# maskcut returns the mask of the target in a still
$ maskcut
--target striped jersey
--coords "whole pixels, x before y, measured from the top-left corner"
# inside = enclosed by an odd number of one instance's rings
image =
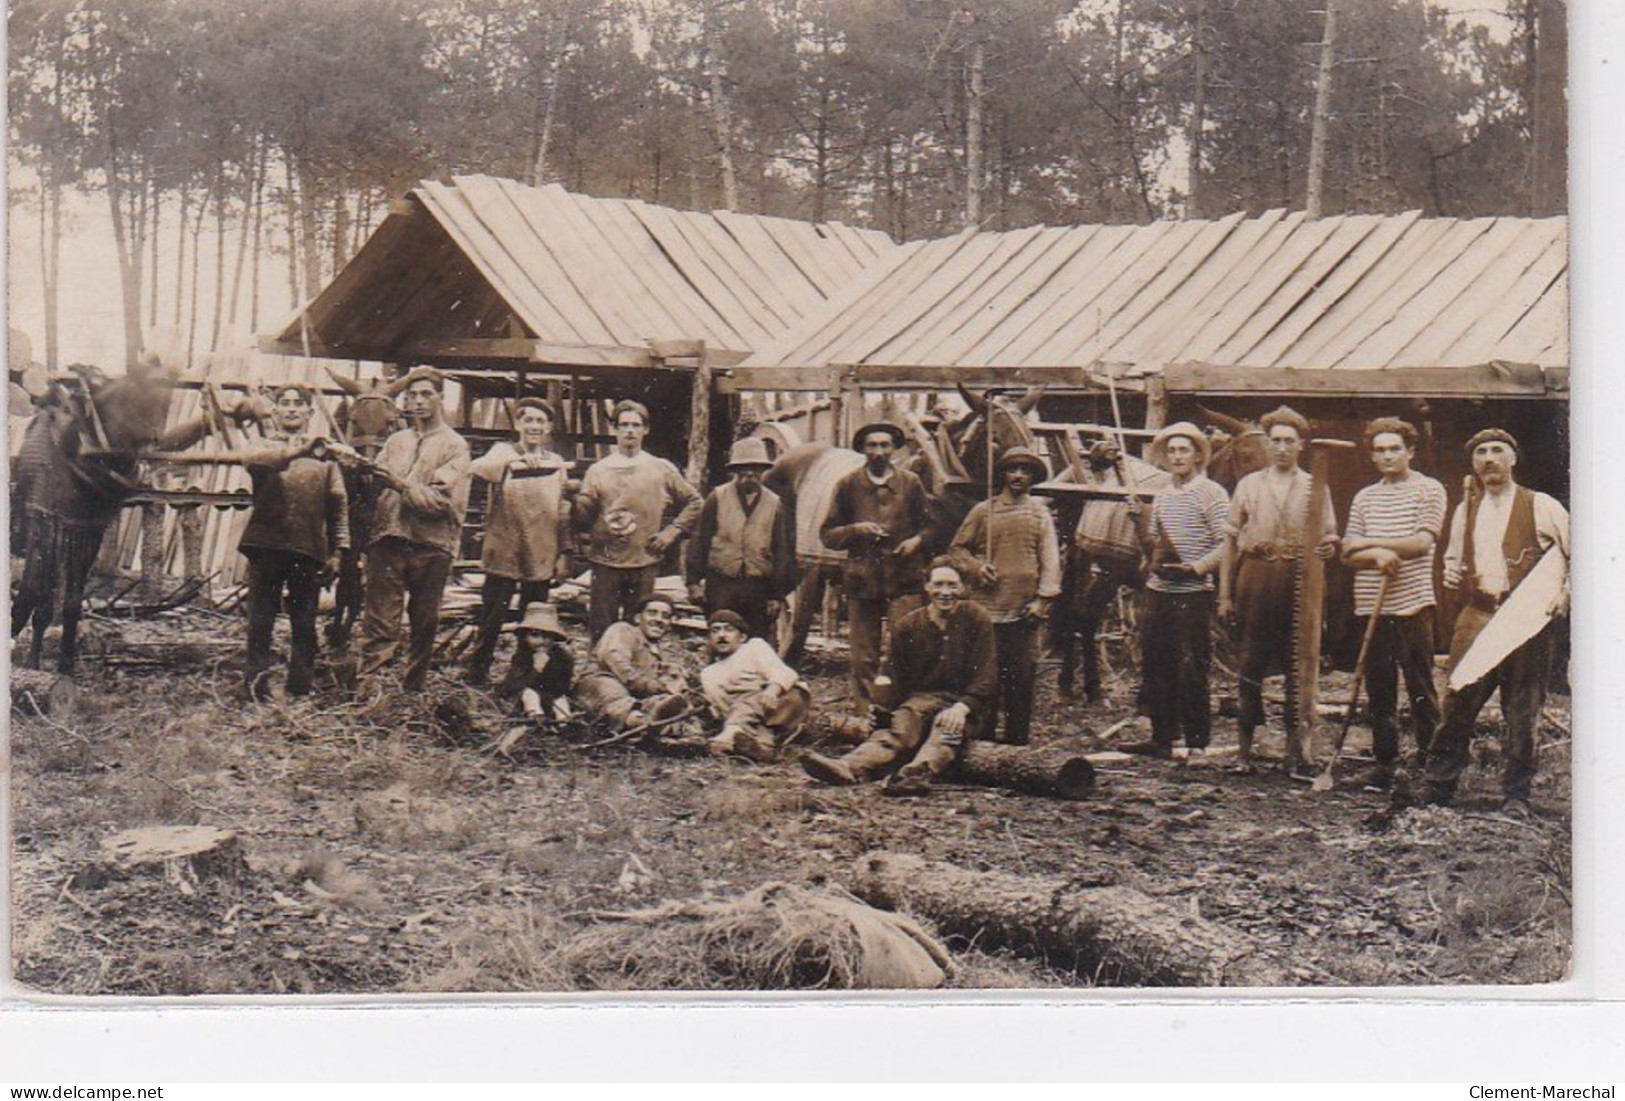
[[[1447,503],[1444,487],[1436,480],[1413,470],[1403,479],[1394,482],[1380,481],[1357,492],[1350,510],[1346,538],[1402,539],[1424,532],[1432,534],[1436,546],[1444,526]],[[1431,549],[1425,554],[1402,562],[1389,587],[1382,611],[1384,615],[1407,616],[1436,605],[1433,574],[1435,550]],[[1380,584],[1380,573],[1370,568],[1356,571],[1354,581],[1355,611],[1358,616],[1370,616]]]
[[[1163,548],[1163,562],[1176,561],[1196,566],[1202,571],[1199,577],[1168,579],[1153,575],[1147,582],[1148,588],[1165,593],[1191,593],[1211,590],[1223,555],[1229,511],[1229,499],[1224,489],[1209,478],[1199,475],[1186,483],[1161,490],[1155,498],[1152,509],[1152,535],[1154,543]],[[1171,544],[1174,554],[1167,553]]]

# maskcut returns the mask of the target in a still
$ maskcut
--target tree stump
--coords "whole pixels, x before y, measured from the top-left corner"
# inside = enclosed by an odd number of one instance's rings
[[[982,741],[973,741],[966,744],[957,769],[957,778],[968,784],[997,787],[1028,794],[1075,800],[1085,799],[1092,793],[1095,783],[1095,770],[1084,751],[1059,745],[1036,747],[1004,745]]]
[[[1191,911],[1114,884],[974,871],[909,855],[875,852],[860,858],[849,889],[870,904],[927,918],[943,934],[1042,957],[1052,965],[1072,969],[1102,985],[1207,987],[1293,985],[1289,971],[1260,953],[1244,936],[1193,915]]]
[[[98,888],[113,880],[127,879],[142,875],[157,875],[186,895],[193,895],[204,880],[238,881],[248,870],[236,833],[212,826],[152,826],[124,831],[101,841],[99,859],[79,871],[72,884],[76,888]]]

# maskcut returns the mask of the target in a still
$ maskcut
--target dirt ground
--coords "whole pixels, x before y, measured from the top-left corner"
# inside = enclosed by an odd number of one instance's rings
[[[329,697],[252,706],[237,703],[241,626],[213,612],[185,611],[135,623],[91,623],[89,653],[71,694],[43,673],[14,673],[10,735],[12,973],[26,989],[62,995],[333,994],[640,989],[636,967],[586,967],[571,946],[606,916],[677,901],[731,899],[766,883],[840,884],[862,855],[878,848],[1018,875],[1103,880],[1132,888],[1245,937],[1306,987],[1543,983],[1563,978],[1571,962],[1570,790],[1567,698],[1549,703],[1532,819],[1512,819],[1496,811],[1498,756],[1492,736],[1482,739],[1456,808],[1413,808],[1359,788],[1360,761],[1343,766],[1336,791],[1319,795],[1274,767],[1251,776],[1233,773],[1234,722],[1217,718],[1214,750],[1197,764],[1134,758],[1102,765],[1093,797],[1077,803],[949,784],[926,799],[888,800],[873,785],[839,790],[813,785],[793,763],[755,764],[527,739],[509,760],[479,748],[511,726],[491,700],[436,674],[424,699],[403,698],[388,677],[350,704]],[[155,824],[210,824],[236,832],[247,860],[241,875],[197,881],[91,876],[101,840],[124,829]],[[957,935],[944,938],[959,965],[954,987],[1082,988],[1095,980],[1069,960],[1033,958],[1018,947]],[[1087,706],[1057,696],[1053,663],[1044,665],[1034,740],[1090,739],[1128,719],[1113,738],[1135,733],[1130,678],[1114,673],[1104,702]],[[817,638],[804,669],[815,692],[813,738],[844,701],[844,647]],[[1329,676],[1322,690],[1328,700],[1347,694],[1346,677]],[[697,974],[680,985],[715,989],[727,979]],[[1262,740],[1265,754],[1281,755],[1279,731]],[[1357,725],[1350,746],[1357,756],[1369,740]]]

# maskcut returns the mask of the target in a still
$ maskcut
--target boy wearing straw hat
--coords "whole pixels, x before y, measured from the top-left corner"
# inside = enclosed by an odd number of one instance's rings
[[[532,602],[527,605],[524,617],[517,626],[515,658],[497,693],[501,699],[515,699],[522,714],[530,718],[544,721],[568,719],[572,713],[568,698],[573,683],[574,659],[555,607],[548,603]]]
[[[763,476],[772,464],[762,439],[746,438],[733,443],[727,467],[733,478],[709,493],[701,507],[697,528],[687,551],[686,574],[690,598],[710,613],[727,608],[744,620],[748,636],[773,641],[773,629],[785,596],[796,584],[793,516],[779,496],[762,485]]]
[[[1141,626],[1142,672],[1140,706],[1152,721],[1152,741],[1122,747],[1162,758],[1172,758],[1175,741],[1182,737],[1192,754],[1205,750],[1211,738],[1211,625],[1215,601],[1215,580],[1223,563],[1229,506],[1228,494],[1204,474],[1211,455],[1209,442],[1198,426],[1182,421],[1160,430],[1149,450],[1149,458],[1172,476],[1173,484],[1155,497],[1151,515],[1152,556]]]

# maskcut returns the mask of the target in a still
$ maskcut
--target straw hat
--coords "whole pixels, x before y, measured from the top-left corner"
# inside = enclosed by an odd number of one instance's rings
[[[1166,469],[1166,446],[1169,440],[1182,436],[1190,440],[1199,454],[1199,465],[1205,469],[1211,459],[1211,445],[1205,434],[1193,422],[1181,421],[1167,426],[1159,431],[1148,449],[1148,456],[1153,463]]]
[[[534,602],[527,604],[525,614],[517,628],[520,632],[531,631],[547,634],[559,639],[564,639],[568,637],[559,622],[556,607],[549,603]]]
[[[739,440],[732,445],[727,465],[727,469],[734,470],[744,468],[770,468],[773,464],[764,441],[753,437]]]
[[[996,464],[996,471],[1001,474],[1016,467],[1027,467],[1032,473],[1035,482],[1041,482],[1049,478],[1049,471],[1043,459],[1031,449],[1020,445],[1007,448],[1001,455]]]

